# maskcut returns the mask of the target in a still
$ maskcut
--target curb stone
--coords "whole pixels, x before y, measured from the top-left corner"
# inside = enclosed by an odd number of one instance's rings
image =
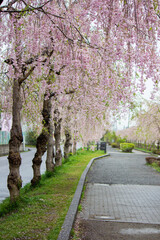
[[[86,168],[83,172],[79,181],[77,188],[70,206],[66,216],[63,224],[61,228],[61,230],[57,239],[58,240],[69,240],[70,234],[70,233],[72,229],[77,212],[78,206],[80,201],[83,188],[86,177],[87,174],[93,162],[98,159],[101,158],[111,155],[109,154],[105,154],[107,155],[102,155],[102,156],[91,159]]]

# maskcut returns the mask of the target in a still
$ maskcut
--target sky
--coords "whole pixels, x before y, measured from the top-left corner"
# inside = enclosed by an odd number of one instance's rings
[[[128,126],[132,126],[135,125],[135,121],[131,121],[131,113],[128,108],[128,110],[127,113],[123,115],[123,117],[115,122],[114,126],[113,127],[115,131],[117,127],[117,130],[121,130],[128,127]],[[153,91],[153,83],[151,79],[149,79],[148,81],[147,79],[146,85],[146,89],[143,94],[144,95],[140,95],[139,99],[142,99],[141,101],[143,101],[143,99],[144,99],[149,100],[151,100],[151,95]]]

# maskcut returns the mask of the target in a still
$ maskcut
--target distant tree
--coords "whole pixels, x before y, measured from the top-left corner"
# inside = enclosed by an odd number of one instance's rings
[[[37,133],[34,131],[27,131],[26,134],[26,144],[30,145],[34,145],[35,146],[36,145]]]

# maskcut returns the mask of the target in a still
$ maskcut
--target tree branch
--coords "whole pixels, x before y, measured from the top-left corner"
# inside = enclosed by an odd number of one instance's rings
[[[34,66],[24,75],[25,76],[19,79],[19,84],[21,85],[28,77],[28,75],[29,77],[35,68],[35,66]]]
[[[65,90],[65,94],[67,95],[75,93],[77,91],[74,89],[72,90],[68,90],[70,91]]]
[[[6,59],[4,62],[10,65],[13,65],[14,61],[13,62],[13,58],[9,58],[11,59]]]
[[[54,72],[58,75],[62,74],[61,73],[61,69],[62,71],[66,66],[67,65],[63,65],[59,70],[59,71]]]

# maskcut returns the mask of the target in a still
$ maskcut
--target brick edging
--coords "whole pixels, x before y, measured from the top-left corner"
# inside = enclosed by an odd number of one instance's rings
[[[61,228],[61,230],[57,239],[58,240],[69,240],[70,234],[70,233],[72,229],[77,212],[78,206],[80,201],[83,188],[85,182],[86,176],[93,162],[98,159],[101,158],[108,156],[110,155],[108,154],[104,155],[102,155],[102,156],[91,159],[86,168],[83,172],[79,181],[77,188],[70,206],[66,216],[63,224]]]

